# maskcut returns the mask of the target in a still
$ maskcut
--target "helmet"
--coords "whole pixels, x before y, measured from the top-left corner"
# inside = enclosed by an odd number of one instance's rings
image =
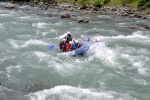
[[[78,43],[78,40],[75,40],[76,43]]]
[[[81,35],[81,38],[85,37],[83,36],[85,35]]]
[[[68,31],[67,34],[70,34],[70,31]]]
[[[62,41],[66,41],[66,39],[62,39]]]
[[[73,42],[71,41],[68,43],[73,44]]]
[[[101,40],[99,38],[95,40],[98,42]]]

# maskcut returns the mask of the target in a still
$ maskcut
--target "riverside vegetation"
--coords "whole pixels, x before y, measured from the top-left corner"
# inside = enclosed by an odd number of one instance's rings
[[[7,1],[22,2],[26,1],[27,2],[63,2],[76,3],[83,6],[92,4],[93,5],[97,7],[101,7],[109,5],[118,6],[123,6],[125,5],[138,8],[142,10],[146,9],[149,10],[150,10],[150,1],[148,0],[7,0]]]

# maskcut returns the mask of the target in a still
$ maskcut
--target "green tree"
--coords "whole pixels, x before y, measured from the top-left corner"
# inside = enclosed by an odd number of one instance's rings
[[[102,1],[100,0],[95,0],[94,5],[95,6],[100,8],[101,6],[102,8]]]
[[[141,8],[150,8],[150,1],[148,0],[140,0],[139,4],[138,2],[138,7]]]
[[[77,0],[77,3],[83,6],[87,5],[89,2],[89,0]]]
[[[105,5],[109,3],[111,1],[109,0],[104,0],[103,5]]]

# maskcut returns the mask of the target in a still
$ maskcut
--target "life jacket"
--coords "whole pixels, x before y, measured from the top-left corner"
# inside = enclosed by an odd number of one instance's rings
[[[70,48],[71,45],[68,43],[66,43],[65,48],[65,52],[68,52]]]
[[[72,50],[78,49],[77,48],[77,43],[74,43],[72,46]]]

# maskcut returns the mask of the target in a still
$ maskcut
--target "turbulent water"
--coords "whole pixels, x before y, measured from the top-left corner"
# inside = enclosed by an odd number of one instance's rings
[[[150,20],[148,19],[127,18],[113,15],[102,15],[94,13],[82,14],[75,12],[62,11],[55,9],[42,10],[38,7],[22,6],[18,6],[18,9],[8,10],[9,9],[0,8],[0,84],[0,99],[3,100],[150,100],[150,30],[145,29],[141,26],[134,29],[129,28],[139,24],[150,25]],[[60,40],[68,30],[70,31],[74,39],[79,39],[82,34],[93,39],[100,39],[100,42],[93,42],[89,49],[84,56],[74,57],[70,56],[69,53],[63,53],[59,51],[59,47],[58,45]],[[73,17],[69,19],[61,19],[60,16],[65,13],[70,13]],[[89,20],[89,23],[77,23],[77,19]],[[55,43],[55,47],[51,50],[48,50],[48,46]],[[9,4],[0,2],[0,6],[8,5]],[[50,17],[47,15],[53,15]]]

